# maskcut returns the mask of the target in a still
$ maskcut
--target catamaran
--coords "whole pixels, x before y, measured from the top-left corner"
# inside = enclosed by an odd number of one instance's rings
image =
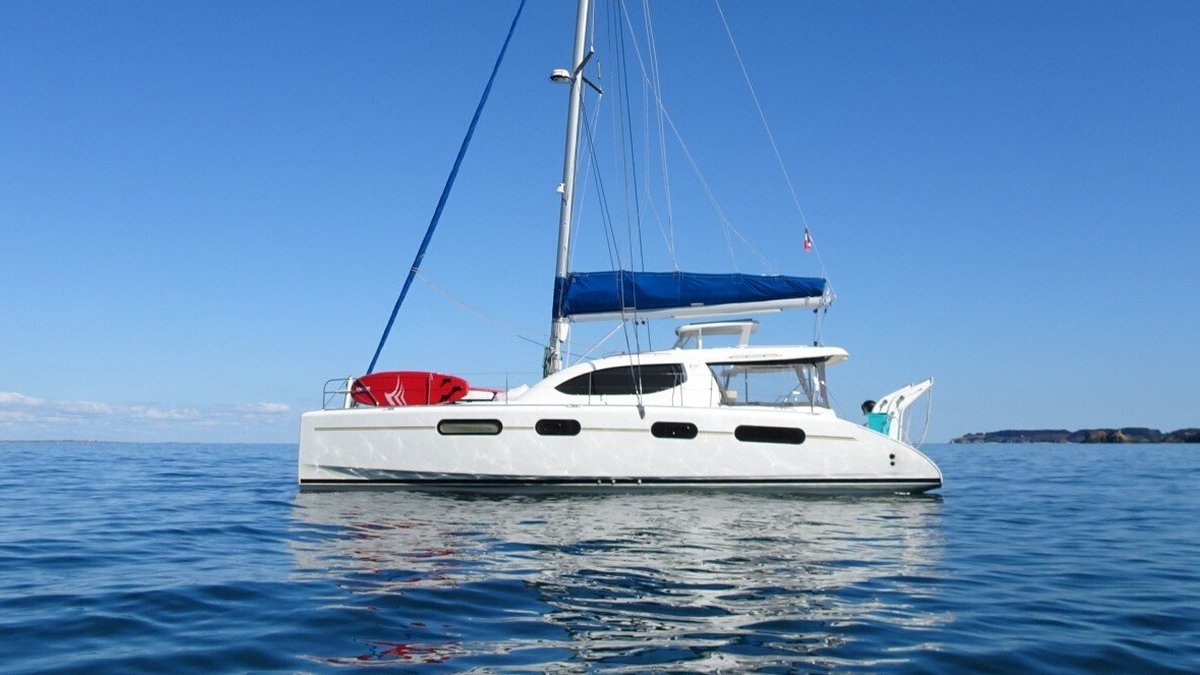
[[[834,298],[825,279],[795,276],[631,271],[580,272],[569,269],[582,101],[585,87],[594,86],[585,75],[591,0],[579,0],[571,69],[554,71],[550,79],[570,84],[551,326],[541,381],[509,391],[475,387],[461,377],[425,371],[374,371],[375,359],[366,375],[327,382],[324,409],[302,415],[298,475],[301,489],[384,487],[408,489],[585,491],[655,489],[731,489],[807,493],[919,493],[942,486],[939,467],[905,439],[906,409],[932,385],[931,380],[904,387],[869,404],[866,425],[839,418],[830,403],[826,370],[849,357],[844,349],[816,344],[752,345],[759,323],[745,315],[827,307]],[[652,319],[683,319],[672,348],[624,353],[565,363],[565,343],[575,322],[605,320],[635,324]]]

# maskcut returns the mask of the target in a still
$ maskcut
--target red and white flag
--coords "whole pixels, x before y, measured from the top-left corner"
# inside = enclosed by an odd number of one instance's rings
[[[813,245],[811,236],[808,229],[805,227],[803,245],[805,252],[811,252]]]

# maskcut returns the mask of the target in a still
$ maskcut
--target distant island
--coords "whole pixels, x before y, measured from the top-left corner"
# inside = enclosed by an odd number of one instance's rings
[[[951,443],[961,444],[980,443],[1200,443],[1200,428],[1186,428],[1166,433],[1149,428],[1128,427],[1116,429],[1084,429],[1075,431],[1061,430],[1006,430],[983,433],[971,433],[952,439]]]

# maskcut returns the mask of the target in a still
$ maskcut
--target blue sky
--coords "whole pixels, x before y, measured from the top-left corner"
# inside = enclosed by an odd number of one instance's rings
[[[365,370],[517,3],[513,2],[8,2],[0,10],[0,439],[295,441],[300,412],[320,405],[323,380]],[[1121,426],[1198,427],[1200,317],[1195,259],[1200,237],[1200,2],[726,2],[725,12],[839,298],[823,323],[823,340],[849,349],[852,358],[829,373],[840,412],[855,420],[859,402],[928,376],[936,378],[930,440],[997,428]],[[447,371],[493,386],[533,381],[540,370],[541,347],[548,325],[566,89],[547,82],[549,70],[568,65],[573,3],[531,0],[423,268],[428,281],[488,316],[485,322],[424,282],[414,285],[380,367]],[[821,274],[816,257],[801,250],[802,227],[712,4],[677,1],[652,5],[666,105],[729,219],[770,262],[769,268],[739,244],[729,254],[720,226],[677,146],[668,145],[679,264],[689,270]],[[761,317],[767,341],[811,340],[811,316]],[[596,219],[584,213],[576,262],[580,270],[606,267]],[[648,267],[670,266],[657,224],[645,226]],[[653,335],[660,346],[674,325],[666,321]],[[577,348],[601,327],[580,327]],[[616,70],[616,60],[601,50],[601,67]],[[611,89],[601,110],[616,109]]]

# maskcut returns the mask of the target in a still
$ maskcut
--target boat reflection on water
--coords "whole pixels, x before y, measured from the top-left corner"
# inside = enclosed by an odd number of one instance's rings
[[[622,668],[738,669],[802,663],[820,667],[902,665],[906,651],[931,648],[932,631],[950,618],[929,608],[943,546],[940,497],[852,498],[807,498],[725,494],[656,494],[502,498],[395,492],[299,493],[294,508],[296,534],[290,542],[299,580],[332,583],[335,590],[323,609],[344,633],[322,647],[339,653],[313,656],[325,662],[345,663],[369,660],[444,664],[454,668],[541,668],[563,663]]]

